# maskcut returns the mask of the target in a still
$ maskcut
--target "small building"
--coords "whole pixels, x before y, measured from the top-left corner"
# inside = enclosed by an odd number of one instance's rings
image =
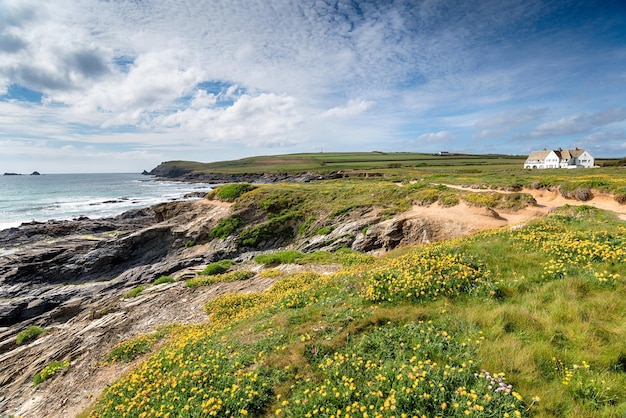
[[[564,150],[560,148],[556,150],[550,150],[532,151],[524,164],[524,168],[533,169],[564,168],[592,168],[596,164],[593,156],[583,149],[577,148]]]

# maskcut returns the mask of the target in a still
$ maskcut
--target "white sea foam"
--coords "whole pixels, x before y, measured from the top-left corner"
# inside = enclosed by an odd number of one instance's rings
[[[115,216],[128,210],[141,208],[164,202],[181,199],[186,195],[193,192],[208,192],[211,188],[211,184],[196,184],[176,182],[158,181],[136,174],[68,174],[64,175],[19,176],[0,176],[0,230],[21,225],[21,223],[34,221],[43,222],[50,220],[66,220],[84,216],[91,218],[99,218]]]

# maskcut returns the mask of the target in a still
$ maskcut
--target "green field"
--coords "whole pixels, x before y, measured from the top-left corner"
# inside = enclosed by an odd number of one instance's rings
[[[296,173],[308,171],[328,172],[342,170],[381,170],[399,168],[469,166],[488,166],[499,167],[522,166],[526,157],[499,155],[468,155],[464,154],[440,156],[432,154],[416,153],[355,152],[357,153],[314,153],[251,157],[238,160],[207,163],[203,163],[184,161],[172,161],[163,164],[200,172],[227,173]]]
[[[405,181],[418,180],[427,182],[502,188],[529,187],[543,188],[560,186],[566,191],[573,191],[579,188],[587,188],[615,194],[626,194],[624,160],[597,160],[601,168],[570,170],[561,169],[541,170],[523,170],[524,156],[490,155],[448,155],[442,156],[420,153],[394,153],[364,152],[362,153],[315,153],[252,157],[239,160],[205,163],[182,161],[173,161],[162,163],[160,167],[177,168],[187,172],[239,174],[246,173],[300,173],[304,172],[335,173],[339,172],[348,177],[356,177],[360,175],[368,175],[372,177],[382,177],[391,181]]]

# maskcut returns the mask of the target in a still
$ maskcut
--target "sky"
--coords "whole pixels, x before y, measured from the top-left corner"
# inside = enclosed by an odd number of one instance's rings
[[[626,157],[626,2],[620,0],[51,0],[0,0],[0,172],[30,173],[141,172],[168,160],[219,161],[258,155],[347,151],[497,153],[522,155],[536,149],[585,148],[596,157]]]

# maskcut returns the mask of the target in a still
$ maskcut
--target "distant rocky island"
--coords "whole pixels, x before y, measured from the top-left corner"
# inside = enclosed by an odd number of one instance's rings
[[[6,172],[5,171],[4,176],[20,176],[23,174],[11,172]],[[30,174],[32,175],[39,175],[41,174],[37,171],[35,171]]]

